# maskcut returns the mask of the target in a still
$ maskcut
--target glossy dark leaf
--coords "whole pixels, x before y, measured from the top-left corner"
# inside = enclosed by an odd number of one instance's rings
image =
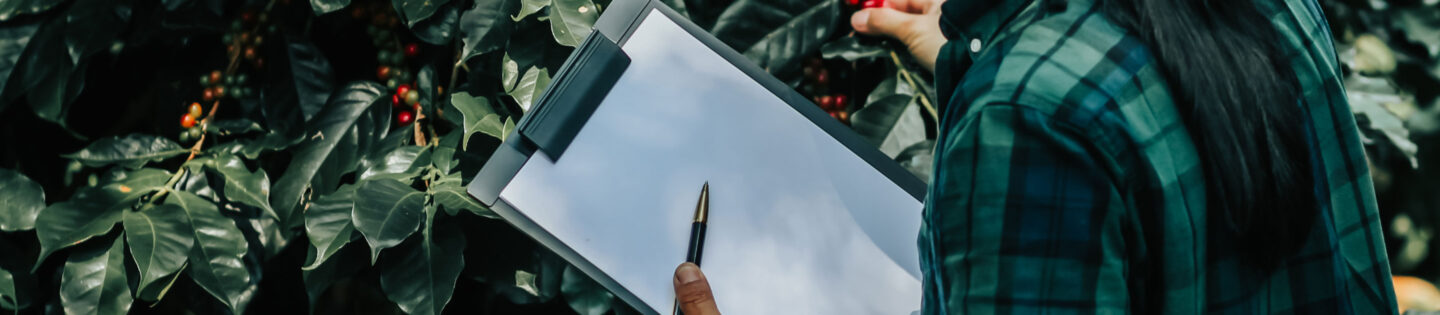
[[[241,159],[233,155],[220,155],[206,161],[205,165],[206,169],[218,174],[223,184],[225,198],[232,202],[240,203],[261,209],[268,215],[278,220],[278,216],[268,202],[270,183],[268,176],[263,170],[250,171]]]
[[[551,80],[549,73],[545,68],[533,67],[527,70],[522,77],[519,78],[513,89],[509,94],[520,106],[527,113],[534,103],[547,88]]]
[[[28,308],[35,302],[36,288],[38,282],[34,274],[30,272],[33,258],[23,255],[11,254],[9,255],[0,255],[0,309],[7,310],[16,310]],[[0,253],[24,253],[22,249],[4,235],[0,235]]]
[[[124,240],[117,236],[106,242],[92,242],[79,247],[67,259],[62,270],[59,296],[66,314],[127,314],[133,301],[126,268]]]
[[[821,54],[824,59],[833,59],[837,58],[849,61],[867,60],[888,55],[890,50],[882,44],[874,44],[862,42],[858,36],[847,36],[824,44],[821,48]]]
[[[430,18],[442,6],[451,1],[449,0],[392,0],[396,12],[408,26],[412,27],[419,22]]]
[[[556,42],[562,45],[572,47],[578,46],[591,31],[595,22],[598,18],[600,13],[594,3],[589,0],[552,0],[548,15],[552,33]]]
[[[246,238],[236,226],[235,221],[222,214],[215,204],[201,197],[185,191],[175,191],[166,204],[178,206],[183,214],[176,216],[194,228],[176,232],[185,233],[195,240],[195,246],[187,252],[190,264],[189,275],[198,285],[231,309],[234,314],[242,314],[254,292],[250,287],[250,276],[243,259],[248,249]]]
[[[311,311],[313,314],[318,300],[333,283],[358,273],[370,264],[364,263],[367,248],[355,246],[347,246],[334,255],[332,259],[328,259],[314,268],[301,270],[302,277],[310,303]]]
[[[782,26],[789,23],[797,17],[817,7],[821,7],[834,0],[738,0],[729,4],[717,18],[714,26],[710,28],[711,33],[729,46],[743,52],[774,32],[783,31]]]
[[[413,34],[422,41],[434,45],[448,45],[459,31],[458,27],[460,18],[460,13],[458,8],[459,2],[452,2],[440,7],[431,18],[416,23],[412,27]]]
[[[214,135],[225,136],[230,136],[254,133],[262,133],[266,130],[260,124],[251,120],[242,118],[240,119],[230,119],[213,121],[208,126],[206,132]]]
[[[382,289],[405,312],[416,315],[433,314],[440,314],[454,293],[455,285],[462,269],[465,265],[462,253],[466,245],[466,238],[452,220],[436,219],[431,209],[429,227],[417,237],[413,237],[385,254],[381,269],[380,280]]]
[[[302,141],[302,137],[298,135],[290,136],[275,132],[268,132],[263,135],[254,138],[242,139],[216,145],[205,150],[216,154],[228,154],[241,156],[247,159],[256,159],[262,153],[272,151],[277,151],[288,148],[297,144]]]
[[[67,22],[65,32],[65,41],[73,64],[82,64],[82,60],[102,51],[108,51],[120,33],[129,27],[129,15],[119,13],[120,9],[129,7],[129,3],[122,3],[116,0],[76,0],[66,11],[65,18]]]
[[[155,283],[176,271],[186,262],[188,254],[196,241],[194,235],[190,232],[194,230],[184,218],[184,210],[180,206],[166,204],[158,206],[143,208],[139,211],[123,211],[123,222],[125,229],[125,237],[139,272],[139,280],[138,291],[148,291],[152,285],[165,285],[165,282]]]
[[[518,63],[510,57],[509,53],[507,53],[502,57],[501,74],[501,80],[503,91],[510,94],[514,89],[518,80],[521,75],[519,68]]]
[[[367,166],[358,176],[358,180],[366,180],[377,176],[388,175],[398,175],[402,178],[411,178],[417,176],[427,166],[431,165],[430,156],[431,152],[428,147],[414,146],[404,146],[389,151],[383,155],[367,159]]]
[[[825,0],[806,10],[793,16],[785,23],[777,26],[744,50],[744,55],[769,72],[777,74],[797,72],[802,58],[808,58],[821,48],[824,43],[836,29],[840,21],[840,0]]]
[[[936,142],[933,140],[927,140],[913,144],[899,153],[895,158],[899,164],[920,179],[928,184],[930,182],[933,171],[933,154]]]
[[[468,141],[470,136],[478,132],[503,140],[513,128],[513,123],[508,120],[502,121],[500,116],[496,114],[490,99],[483,97],[476,97],[466,93],[456,93],[451,95],[451,103],[464,117],[464,135],[462,139],[462,148],[468,148]]]
[[[1418,167],[1418,161],[1416,157],[1418,146],[1409,138],[1409,131],[1402,120],[1389,108],[1409,102],[1414,103],[1414,97],[1397,90],[1395,86],[1386,79],[1365,77],[1357,74],[1353,74],[1345,80],[1345,87],[1352,112],[1359,118],[1363,118],[1369,124],[1360,124],[1362,139],[1367,144],[1375,142],[1367,133],[1379,133],[1407,158],[1413,167]]]
[[[0,25],[0,92],[4,92],[11,76],[13,70],[17,69],[19,60],[31,38],[39,28],[40,24],[36,23],[21,24],[17,23],[10,23],[10,25]],[[4,110],[10,103],[7,98],[0,97],[0,110]]]
[[[305,138],[296,149],[286,171],[275,184],[271,192],[271,204],[286,226],[299,226],[293,222],[302,196],[310,186],[320,168],[343,168],[336,165],[325,165],[325,161],[332,155],[342,139],[355,128],[368,109],[373,107],[386,109],[390,106],[373,106],[383,93],[383,88],[378,84],[366,82],[359,82],[350,84],[333,95],[324,108],[310,123]]]
[[[319,267],[351,241],[355,229],[352,223],[352,216],[356,194],[354,185],[347,185],[342,187],[334,193],[321,197],[310,203],[309,207],[305,213],[305,227],[307,236],[314,253],[313,258],[303,270],[313,270]]]
[[[294,86],[294,91],[298,98],[304,120],[308,121],[325,106],[328,97],[335,87],[333,71],[329,61],[317,47],[308,41],[296,38],[287,38],[287,54]]]
[[[344,8],[350,5],[351,0],[309,0],[313,11],[316,15],[324,15]]]
[[[41,210],[45,208],[44,192],[40,186],[23,174],[6,169],[0,169],[0,231],[13,232],[34,229],[35,221]]]
[[[73,99],[74,94],[70,94],[72,78],[83,77],[83,73],[75,73],[76,65],[70,56],[65,37],[66,22],[62,19],[48,19],[30,38],[11,75],[0,102],[11,102],[23,95],[36,115],[42,119],[55,123],[63,127],[68,110],[68,101]]]
[[[538,12],[542,9],[550,4],[551,0],[520,0],[521,3],[519,12],[511,18],[515,21],[519,21],[530,15]]]
[[[378,179],[360,183],[357,189],[352,216],[354,226],[365,238],[371,249],[371,262],[374,263],[382,250],[400,244],[405,238],[414,233],[425,219],[422,210],[426,202],[426,194],[413,188],[405,182],[387,179]]]
[[[58,250],[81,243],[93,237],[101,235],[111,230],[115,224],[121,221],[123,212],[128,210],[143,195],[159,190],[170,176],[168,172],[152,169],[143,169],[128,174],[112,183],[98,187],[86,188],[79,191],[69,200],[51,205],[41,212],[35,221],[36,233],[42,249],[36,264],[40,265],[51,254]]]
[[[46,0],[8,0],[4,1],[0,1],[0,22],[7,21],[17,16],[35,14],[44,12],[63,2],[64,1]]]
[[[924,120],[921,115],[917,97],[900,94],[894,94],[867,105],[863,108],[853,113],[850,121],[852,127],[855,131],[869,140],[888,156],[894,158],[903,150],[915,143],[926,140],[926,129]]]
[[[188,153],[188,149],[182,147],[170,139],[146,134],[132,134],[122,137],[113,137],[99,140],[90,144],[86,148],[74,153],[63,155],[63,157],[74,159],[81,162],[90,167],[99,167],[114,164],[133,169],[150,162],[157,162],[172,157]]]
[[[490,1],[478,1],[471,7],[463,11],[460,18],[460,30],[464,35],[463,60],[468,60],[472,57],[497,50],[503,47],[510,36],[515,27],[515,22],[509,17],[518,10],[519,0],[494,0]]]
[[[571,266],[566,266],[563,275],[561,293],[571,308],[580,315],[602,315],[610,311],[615,302],[614,295],[582,272]]]
[[[448,215],[452,216],[457,215],[459,211],[466,211],[481,217],[496,219],[500,218],[488,208],[471,197],[462,184],[462,179],[458,174],[447,175],[432,183],[430,191],[434,199],[434,203],[440,206]]]

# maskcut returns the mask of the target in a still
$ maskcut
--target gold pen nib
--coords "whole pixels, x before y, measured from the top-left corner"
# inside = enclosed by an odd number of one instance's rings
[[[703,186],[698,202],[694,221],[703,223],[707,221],[708,213],[708,180]]]

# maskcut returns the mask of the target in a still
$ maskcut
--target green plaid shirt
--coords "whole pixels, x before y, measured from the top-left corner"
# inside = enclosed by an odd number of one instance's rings
[[[1133,35],[1109,22],[1092,0],[1057,1],[1041,4],[1023,0],[949,0],[941,24],[950,42],[943,48],[935,71],[943,105],[935,165],[919,240],[924,271],[924,314],[1061,313],[1136,313],[1147,314],[1234,313],[1396,313],[1396,307],[1372,185],[1355,122],[1346,100],[1328,27],[1314,0],[1259,1],[1279,30],[1304,95],[1297,103],[1305,108],[1312,154],[1323,215],[1300,253],[1287,259],[1275,272],[1264,273],[1239,263],[1235,244],[1242,241],[1207,222],[1205,180],[1198,156],[1151,51]]]

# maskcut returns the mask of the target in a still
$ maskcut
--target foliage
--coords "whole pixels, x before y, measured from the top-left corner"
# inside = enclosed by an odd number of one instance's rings
[[[563,310],[586,314],[626,314],[634,312],[583,274],[508,225],[465,193],[465,185],[550,83],[551,77],[609,4],[606,0],[245,0],[91,0],[17,1],[0,3],[0,248],[0,308],[27,313],[61,309],[67,313],[188,312],[202,313],[295,312],[288,305],[307,305],[314,312],[551,312]],[[928,151],[933,115],[921,111],[933,91],[908,57],[879,40],[848,35],[847,6],[836,0],[662,0],[807,95],[845,94],[870,101],[853,107],[856,128],[892,155],[908,159]],[[811,84],[803,75],[807,63],[819,63],[822,46],[835,73],[856,73],[841,84]],[[188,116],[195,126],[175,126],[179,116]],[[399,92],[401,84],[417,92],[413,97]],[[340,301],[366,301],[366,309]]]
[[[1440,224],[1440,216],[1434,211],[1440,203],[1433,192],[1440,184],[1432,165],[1439,165],[1440,131],[1440,35],[1440,9],[1434,1],[1380,0],[1367,1],[1345,0],[1321,1],[1333,31],[1341,66],[1347,76],[1345,83],[1352,108],[1361,127],[1371,164],[1383,222],[1389,232],[1386,239],[1393,270],[1396,274],[1410,274],[1436,281],[1440,275],[1440,257],[1429,252],[1440,244],[1434,236]]]

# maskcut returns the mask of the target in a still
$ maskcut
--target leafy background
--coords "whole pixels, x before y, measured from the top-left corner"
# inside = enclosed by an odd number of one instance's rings
[[[550,82],[552,75],[610,3],[603,0],[0,0],[0,254],[0,308],[25,314],[76,313],[511,313],[634,314],[591,280],[466,196],[463,188]],[[846,21],[858,4],[839,0],[661,0],[814,101],[921,178],[929,179],[936,102],[930,76],[893,42],[853,34]],[[1346,66],[1351,100],[1367,136],[1396,272],[1435,280],[1440,261],[1427,251],[1434,242],[1437,176],[1428,173],[1440,128],[1440,14],[1434,1],[1323,0]],[[175,124],[194,101],[205,109],[194,129]],[[395,93],[400,84],[417,91],[413,96]]]

